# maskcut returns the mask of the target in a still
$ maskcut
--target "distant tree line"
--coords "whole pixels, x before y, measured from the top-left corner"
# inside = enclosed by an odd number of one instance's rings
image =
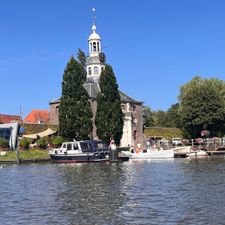
[[[143,106],[143,115],[144,127],[176,127],[181,129],[184,133],[187,138],[195,138],[200,136],[202,130],[207,130],[210,132],[210,136],[216,136],[220,137],[225,135],[225,82],[216,78],[206,79],[196,76],[189,82],[185,84],[180,87],[180,93],[178,97],[179,102],[173,105],[166,111],[159,110],[153,112],[149,106]]]

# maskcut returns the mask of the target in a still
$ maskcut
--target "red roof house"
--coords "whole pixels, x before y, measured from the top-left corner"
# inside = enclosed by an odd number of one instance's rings
[[[23,121],[23,123],[34,124],[46,124],[48,123],[50,114],[48,110],[32,110],[25,118]]]
[[[0,114],[0,123],[7,123],[16,122],[20,122],[21,121],[21,117],[16,115],[10,115]]]

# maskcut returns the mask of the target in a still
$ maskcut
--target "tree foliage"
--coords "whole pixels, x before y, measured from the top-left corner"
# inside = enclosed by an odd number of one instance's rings
[[[154,116],[152,111],[150,107],[148,106],[143,106],[143,127],[153,127],[155,125],[154,120]]]
[[[41,149],[46,149],[48,144],[47,140],[45,139],[47,138],[41,138],[36,141],[37,146]]]
[[[9,143],[5,138],[1,138],[0,136],[0,147],[4,148],[8,148],[9,147]]]
[[[159,111],[155,111],[153,112],[154,124],[157,127],[169,127],[168,122],[168,117],[167,112],[166,112],[162,110],[157,110]]]
[[[79,62],[82,66],[84,68],[85,68],[86,62],[86,56],[84,52],[80,49],[78,49],[77,57]]]
[[[86,76],[85,69],[84,71],[83,66],[72,57],[71,58],[68,63],[64,72],[62,86],[62,92],[61,101],[59,109],[59,134],[64,138],[68,140],[76,139],[77,140],[85,139],[89,139],[92,128],[92,113],[88,95],[86,91],[83,86]]]
[[[167,112],[168,118],[168,124],[169,126],[167,127],[181,128],[182,126],[181,117],[179,109],[179,103],[175,103],[177,104],[172,104],[170,108],[169,108]]]
[[[23,149],[28,149],[30,144],[31,143],[29,139],[25,138],[22,138],[19,143],[19,147]]]
[[[175,104],[173,104],[168,110],[168,111],[159,110],[157,111],[151,111],[151,108],[148,106],[144,106],[143,109],[143,121],[144,127],[163,127],[180,128],[181,126],[181,120],[179,110],[179,104],[177,103]]]
[[[99,83],[101,91],[98,93],[97,100],[97,110],[96,115],[95,122],[97,129],[97,134],[99,138],[105,141],[109,142],[112,137],[115,140],[116,144],[119,144],[122,137],[123,131],[123,119],[124,115],[121,108],[121,104],[117,81],[112,68],[110,65],[106,65],[104,70],[101,74]]]
[[[59,136],[53,136],[50,140],[51,143],[53,147],[60,147],[62,144],[64,140],[63,137]]]
[[[224,131],[225,117],[225,82],[221,80],[213,78],[209,79],[204,79],[199,76],[195,77],[189,82],[182,86],[181,85],[179,98],[180,102],[180,112],[182,119],[183,126],[184,130],[188,133],[190,137],[196,137],[200,136],[201,130],[209,130],[211,135],[222,135]]]

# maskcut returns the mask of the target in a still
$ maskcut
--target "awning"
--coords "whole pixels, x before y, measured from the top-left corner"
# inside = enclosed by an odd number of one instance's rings
[[[41,138],[51,135],[57,132],[58,131],[53,131],[52,129],[48,128],[48,129],[42,132],[34,134],[27,135],[23,135],[24,138],[34,139]]]

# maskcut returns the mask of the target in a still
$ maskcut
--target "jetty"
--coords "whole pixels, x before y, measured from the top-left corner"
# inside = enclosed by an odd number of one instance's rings
[[[189,144],[185,146],[182,146],[174,148],[175,156],[175,158],[185,158],[189,152],[196,152],[200,150],[204,150],[209,156],[221,155],[225,155],[225,138],[208,138],[206,139],[198,139],[197,141],[193,139],[189,140]]]

